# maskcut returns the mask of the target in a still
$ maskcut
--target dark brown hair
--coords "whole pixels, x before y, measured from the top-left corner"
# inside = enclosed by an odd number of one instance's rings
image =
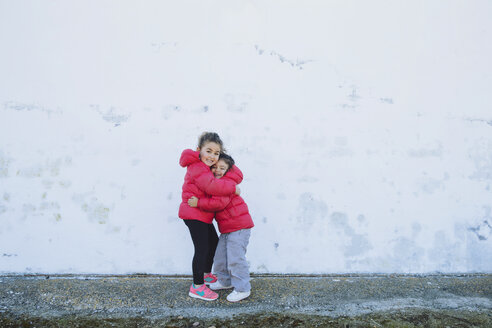
[[[223,161],[228,165],[228,168],[226,172],[230,170],[235,163],[234,159],[229,155],[225,153],[221,152],[219,156],[219,157],[218,161],[222,160]]]
[[[217,143],[220,147],[222,153],[224,150],[223,143],[218,134],[214,132],[204,132],[200,135],[198,143],[198,148],[202,148],[206,143],[211,142]]]

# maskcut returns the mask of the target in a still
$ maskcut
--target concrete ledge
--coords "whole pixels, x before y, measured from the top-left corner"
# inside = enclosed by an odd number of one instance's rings
[[[2,325],[26,322],[43,322],[47,326],[54,321],[91,322],[89,326],[98,323],[129,323],[138,321],[141,325],[164,325],[182,327],[196,322],[200,325],[231,325],[239,320],[259,326],[257,320],[261,319],[274,325],[301,322],[305,325],[330,322],[337,324],[344,320],[376,323],[391,319],[388,315],[401,318],[453,318],[466,321],[475,326],[492,325],[492,274],[470,275],[436,275],[424,276],[394,275],[341,275],[308,277],[298,276],[255,276],[252,281],[252,294],[248,299],[234,304],[226,301],[225,297],[230,291],[219,291],[219,301],[206,302],[188,297],[187,292],[192,280],[188,277],[138,276],[0,276],[0,318]]]

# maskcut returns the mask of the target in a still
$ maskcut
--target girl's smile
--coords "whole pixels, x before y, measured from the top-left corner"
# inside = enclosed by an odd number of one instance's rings
[[[227,163],[225,161],[221,160],[218,161],[218,162],[211,167],[212,173],[214,174],[215,178],[220,178],[226,173],[229,168]]]
[[[210,167],[216,163],[217,163],[220,153],[221,149],[220,145],[214,142],[208,142],[201,149],[199,148],[196,150],[200,152],[200,158],[203,163]]]

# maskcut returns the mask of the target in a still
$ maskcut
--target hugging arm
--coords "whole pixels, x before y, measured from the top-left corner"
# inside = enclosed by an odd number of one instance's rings
[[[228,180],[216,179],[213,175],[209,168],[203,168],[195,178],[195,182],[197,187],[206,194],[213,196],[228,196],[234,194],[236,191],[236,184],[233,182]]]
[[[226,196],[218,197],[214,196],[212,197],[203,197],[199,199],[195,197],[189,198],[188,204],[192,207],[197,207],[204,211],[210,212],[214,212],[223,210],[229,203],[232,197]]]

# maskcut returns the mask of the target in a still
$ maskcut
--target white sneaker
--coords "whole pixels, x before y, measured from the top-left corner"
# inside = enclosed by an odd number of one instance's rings
[[[237,302],[242,300],[250,296],[250,291],[244,292],[239,292],[235,290],[232,290],[234,291],[227,296],[227,300],[231,302]]]
[[[209,287],[211,290],[215,290],[228,289],[233,287],[231,286],[226,286],[222,285],[219,281],[216,281],[216,282],[209,285]]]

